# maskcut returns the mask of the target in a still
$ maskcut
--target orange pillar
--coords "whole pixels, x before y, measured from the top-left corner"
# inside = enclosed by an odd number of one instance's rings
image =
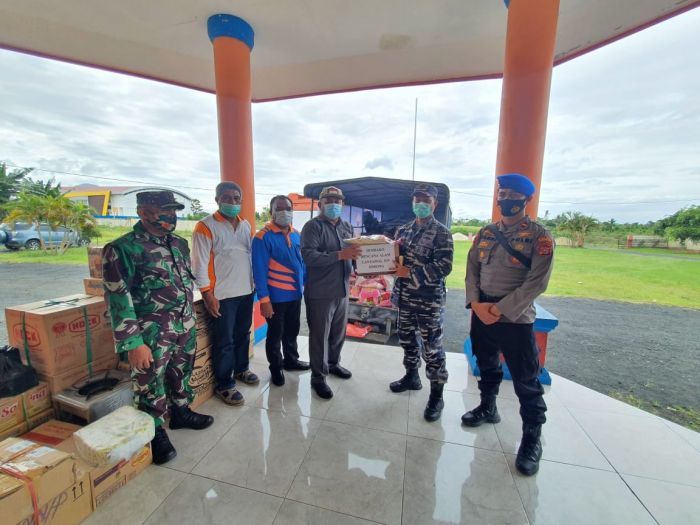
[[[221,180],[234,182],[240,185],[243,195],[241,218],[246,219],[251,225],[251,232],[255,233],[255,201],[251,104],[252,97],[251,84],[250,57],[254,42],[254,32],[251,26],[241,18],[226,14],[217,14],[208,18],[208,33],[213,45],[220,152]]]
[[[497,159],[496,174],[519,173],[529,178],[535,184],[536,192],[527,208],[529,217],[537,218],[545,141],[550,89],[559,5],[559,0],[509,0],[508,15]],[[495,222],[500,219],[500,211],[496,205],[496,191],[494,191],[492,217]]]

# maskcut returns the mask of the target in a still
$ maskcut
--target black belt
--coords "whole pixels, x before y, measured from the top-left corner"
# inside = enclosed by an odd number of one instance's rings
[[[503,299],[505,296],[498,297],[496,296],[492,296],[485,294],[482,292],[480,292],[479,297],[479,302],[486,303],[496,303]],[[467,303],[466,307],[467,309],[471,309],[471,303]]]
[[[505,296],[491,296],[486,294],[482,292],[480,292],[480,296],[479,300],[480,302],[491,303],[496,303],[502,300]]]

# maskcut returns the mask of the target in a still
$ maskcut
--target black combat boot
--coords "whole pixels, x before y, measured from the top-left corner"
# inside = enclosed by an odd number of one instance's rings
[[[395,393],[399,393],[408,390],[418,390],[422,389],[422,386],[418,372],[418,369],[411,369],[406,371],[406,374],[400,379],[391,383],[390,384],[390,390]]]
[[[440,383],[433,381],[431,383],[431,392],[424,413],[424,417],[426,421],[433,422],[440,418],[444,406],[443,395],[444,383]]]
[[[213,424],[214,420],[212,416],[200,414],[192,411],[189,406],[181,407],[173,406],[170,411],[170,429],[176,429],[187,428],[197,430],[205,429]]]
[[[543,451],[540,439],[541,433],[541,424],[531,424],[523,423],[523,435],[516,459],[516,467],[520,473],[526,476],[531,476],[537,473],[539,466],[539,462],[542,456]]]
[[[161,425],[156,428],[155,436],[151,442],[153,461],[154,464],[159,465],[163,464],[173,459],[178,455],[170,440],[165,430]]]
[[[472,427],[477,427],[481,425],[485,422],[492,423],[499,423],[501,420],[496,407],[496,396],[482,396],[480,405],[463,415],[461,419],[464,425]]]

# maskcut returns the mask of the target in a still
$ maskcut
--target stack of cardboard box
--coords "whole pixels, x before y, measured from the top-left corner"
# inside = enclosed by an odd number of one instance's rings
[[[50,392],[55,394],[71,386],[82,379],[88,378],[102,370],[110,369],[116,366],[117,357],[115,353],[111,328],[103,298],[79,294],[7,308],[5,312],[10,344],[21,349],[25,363],[34,367],[41,381],[48,383]]]
[[[21,435],[30,429],[54,417],[51,401],[51,396],[48,383],[40,382],[37,386],[15,396],[0,398],[0,440],[10,437]]]
[[[82,469],[70,453],[19,438],[8,438],[0,443],[0,514],[2,523],[14,524],[29,523],[60,525],[69,525],[79,523],[92,512],[88,472]]]
[[[84,279],[84,288],[86,294],[96,296],[104,296],[102,269],[102,256],[103,246],[91,246],[87,248],[88,256],[88,265],[90,277]]]
[[[88,474],[87,480],[93,511],[101,505],[114,493],[140,473],[152,462],[151,444],[146,445],[127,461],[121,461],[111,465],[100,467],[93,467],[79,457],[73,438],[73,433],[82,427],[61,421],[52,420],[21,436],[25,439],[38,443],[50,446],[62,451],[70,453],[76,458],[77,467]]]
[[[197,332],[195,361],[192,375],[190,381],[190,386],[195,395],[192,405],[193,409],[199,406],[213,396],[215,379],[211,357],[211,348],[213,336],[213,326],[212,319],[205,307],[200,292],[195,292],[194,306],[194,310],[196,318],[196,330]]]

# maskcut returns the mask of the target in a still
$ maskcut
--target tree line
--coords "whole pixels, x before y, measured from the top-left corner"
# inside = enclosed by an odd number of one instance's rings
[[[75,202],[64,196],[60,185],[53,178],[46,181],[33,179],[28,175],[33,171],[30,167],[9,171],[5,163],[0,163],[0,221],[12,224],[19,222],[31,224],[39,231],[41,224],[47,224],[52,231],[62,226],[80,232],[81,236],[87,238],[93,238],[99,236],[95,214],[95,210],[84,204]],[[55,248],[62,253],[68,246],[68,238],[63,243]],[[43,236],[39,236],[42,249],[45,248]]]

